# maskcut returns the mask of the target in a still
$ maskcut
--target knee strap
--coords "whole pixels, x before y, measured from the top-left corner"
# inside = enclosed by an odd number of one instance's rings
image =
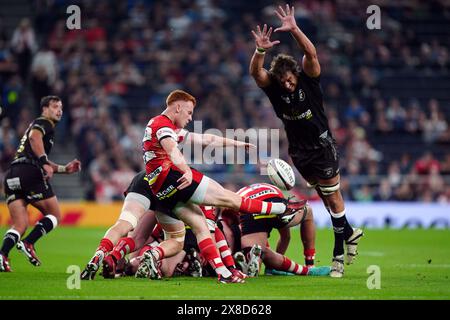
[[[183,243],[185,239],[185,236],[186,232],[184,227],[183,229],[175,231],[165,231],[164,229],[164,235],[165,239],[173,239],[180,243]]]
[[[323,195],[326,196],[330,195],[339,190],[340,186],[340,182],[339,182],[335,184],[330,186],[319,185],[319,188]]]
[[[138,221],[138,220],[134,214],[132,212],[128,211],[122,211],[119,217],[120,220],[123,220],[128,222],[131,224],[133,229],[135,229],[137,225]]]

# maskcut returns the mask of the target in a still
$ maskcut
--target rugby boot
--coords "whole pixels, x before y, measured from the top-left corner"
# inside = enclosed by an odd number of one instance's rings
[[[80,276],[81,280],[93,280],[102,263],[104,259],[105,254],[102,250],[98,250],[92,258],[88,263],[85,268],[82,272]]]
[[[344,273],[344,255],[338,255],[340,256],[335,256],[332,260],[332,264],[330,273],[330,277],[336,278],[340,278],[343,277]]]
[[[352,235],[351,234],[350,238],[345,241],[346,248],[345,263],[348,265],[352,264],[356,257],[358,253],[357,249],[358,245],[359,242],[364,235],[363,231],[359,228],[355,228]]]
[[[19,241],[17,244],[17,249],[24,254],[32,265],[36,266],[40,266],[42,264],[41,263],[35,252],[34,245],[29,243],[25,241]]]
[[[260,267],[260,260],[262,252],[262,247],[256,244],[254,244],[249,253],[248,266],[248,271],[247,275],[250,277],[254,277],[258,276]]]
[[[223,275],[218,275],[218,282],[221,283],[225,283],[223,284],[230,283],[245,283],[245,280],[236,275],[232,275],[228,277],[224,277]]]
[[[237,267],[245,274],[249,273],[248,272],[248,267],[245,256],[241,251],[239,251],[235,253],[233,257]]]
[[[141,262],[136,273],[136,278],[141,278],[146,277],[153,280],[158,280],[162,279],[162,274],[158,267],[158,262],[151,252],[151,250],[148,251],[144,253],[144,254]]]
[[[5,255],[1,254],[0,255],[0,272],[12,272],[11,268],[10,267],[8,258]]]

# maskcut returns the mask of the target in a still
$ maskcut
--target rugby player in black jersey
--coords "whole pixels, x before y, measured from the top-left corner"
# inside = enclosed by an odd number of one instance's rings
[[[290,32],[304,54],[301,66],[294,57],[284,54],[278,54],[272,61],[269,70],[264,69],[264,57],[267,50],[281,42],[277,40],[271,41],[272,28],[257,26],[256,31],[252,30],[256,45],[256,49],[250,64],[250,73],[258,85],[268,97],[278,118],[282,120],[285,128],[289,144],[289,154],[295,166],[311,187],[316,189],[331,216],[335,238],[331,277],[342,277],[344,273],[344,241],[347,249],[345,258],[347,264],[352,263],[357,251],[357,245],[363,234],[362,229],[353,229],[346,219],[344,202],[339,189],[339,155],[335,141],[329,128],[323,105],[323,94],[320,84],[320,76],[321,70],[315,47],[312,43],[296,24],[293,7],[286,5],[285,9],[280,6],[275,12],[283,25],[273,31],[278,32]]]
[[[15,245],[28,259],[35,266],[39,266],[41,262],[36,255],[34,245],[42,236],[47,234],[57,226],[61,215],[57,199],[49,182],[54,173],[60,173],[71,174],[77,172],[82,168],[79,160],[75,159],[64,165],[59,165],[49,161],[48,157],[53,145],[54,131],[56,124],[60,121],[63,112],[61,99],[56,96],[47,96],[42,98],[40,104],[43,113],[31,123],[21,140],[13,161],[5,175],[4,186],[8,208],[13,224],[11,228],[6,232],[0,251],[0,271],[9,272],[11,269],[8,260],[8,254]],[[27,209],[28,203],[37,208],[44,216],[35,226],[25,239],[20,240],[28,226],[28,216]]]

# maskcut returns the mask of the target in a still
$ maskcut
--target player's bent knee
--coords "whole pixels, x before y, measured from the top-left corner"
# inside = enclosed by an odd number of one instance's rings
[[[319,188],[321,192],[324,196],[329,196],[333,194],[339,190],[340,188],[340,184],[338,181],[336,184],[332,185],[324,186],[326,185],[319,185]]]
[[[135,229],[138,223],[138,219],[137,218],[132,212],[125,210],[123,211],[122,211],[119,217],[119,220],[122,220],[128,222],[131,226],[133,231],[134,228]]]
[[[314,218],[312,209],[308,204],[306,207],[306,212],[304,220],[313,220]]]

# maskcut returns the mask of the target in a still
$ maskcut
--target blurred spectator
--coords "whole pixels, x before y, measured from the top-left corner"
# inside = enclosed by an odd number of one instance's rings
[[[16,56],[19,69],[19,74],[21,78],[24,82],[28,79],[28,74],[34,52],[37,50],[37,45],[33,28],[29,19],[25,18],[21,20],[20,24],[14,31],[11,41],[11,46],[13,51]]]
[[[361,105],[358,99],[354,97],[350,99],[349,107],[348,105],[345,115],[347,120],[354,120],[359,122],[364,116],[366,112],[365,108]]]
[[[406,113],[405,109],[401,106],[400,101],[396,98],[392,98],[389,103],[386,113],[386,117],[388,121],[392,124],[394,130],[399,131],[403,131],[405,128],[406,117]]]
[[[440,164],[438,160],[434,159],[433,154],[432,156],[431,152],[426,152],[422,157],[415,162],[414,167],[416,173],[420,175],[430,174],[433,170],[439,172],[440,168]]]

